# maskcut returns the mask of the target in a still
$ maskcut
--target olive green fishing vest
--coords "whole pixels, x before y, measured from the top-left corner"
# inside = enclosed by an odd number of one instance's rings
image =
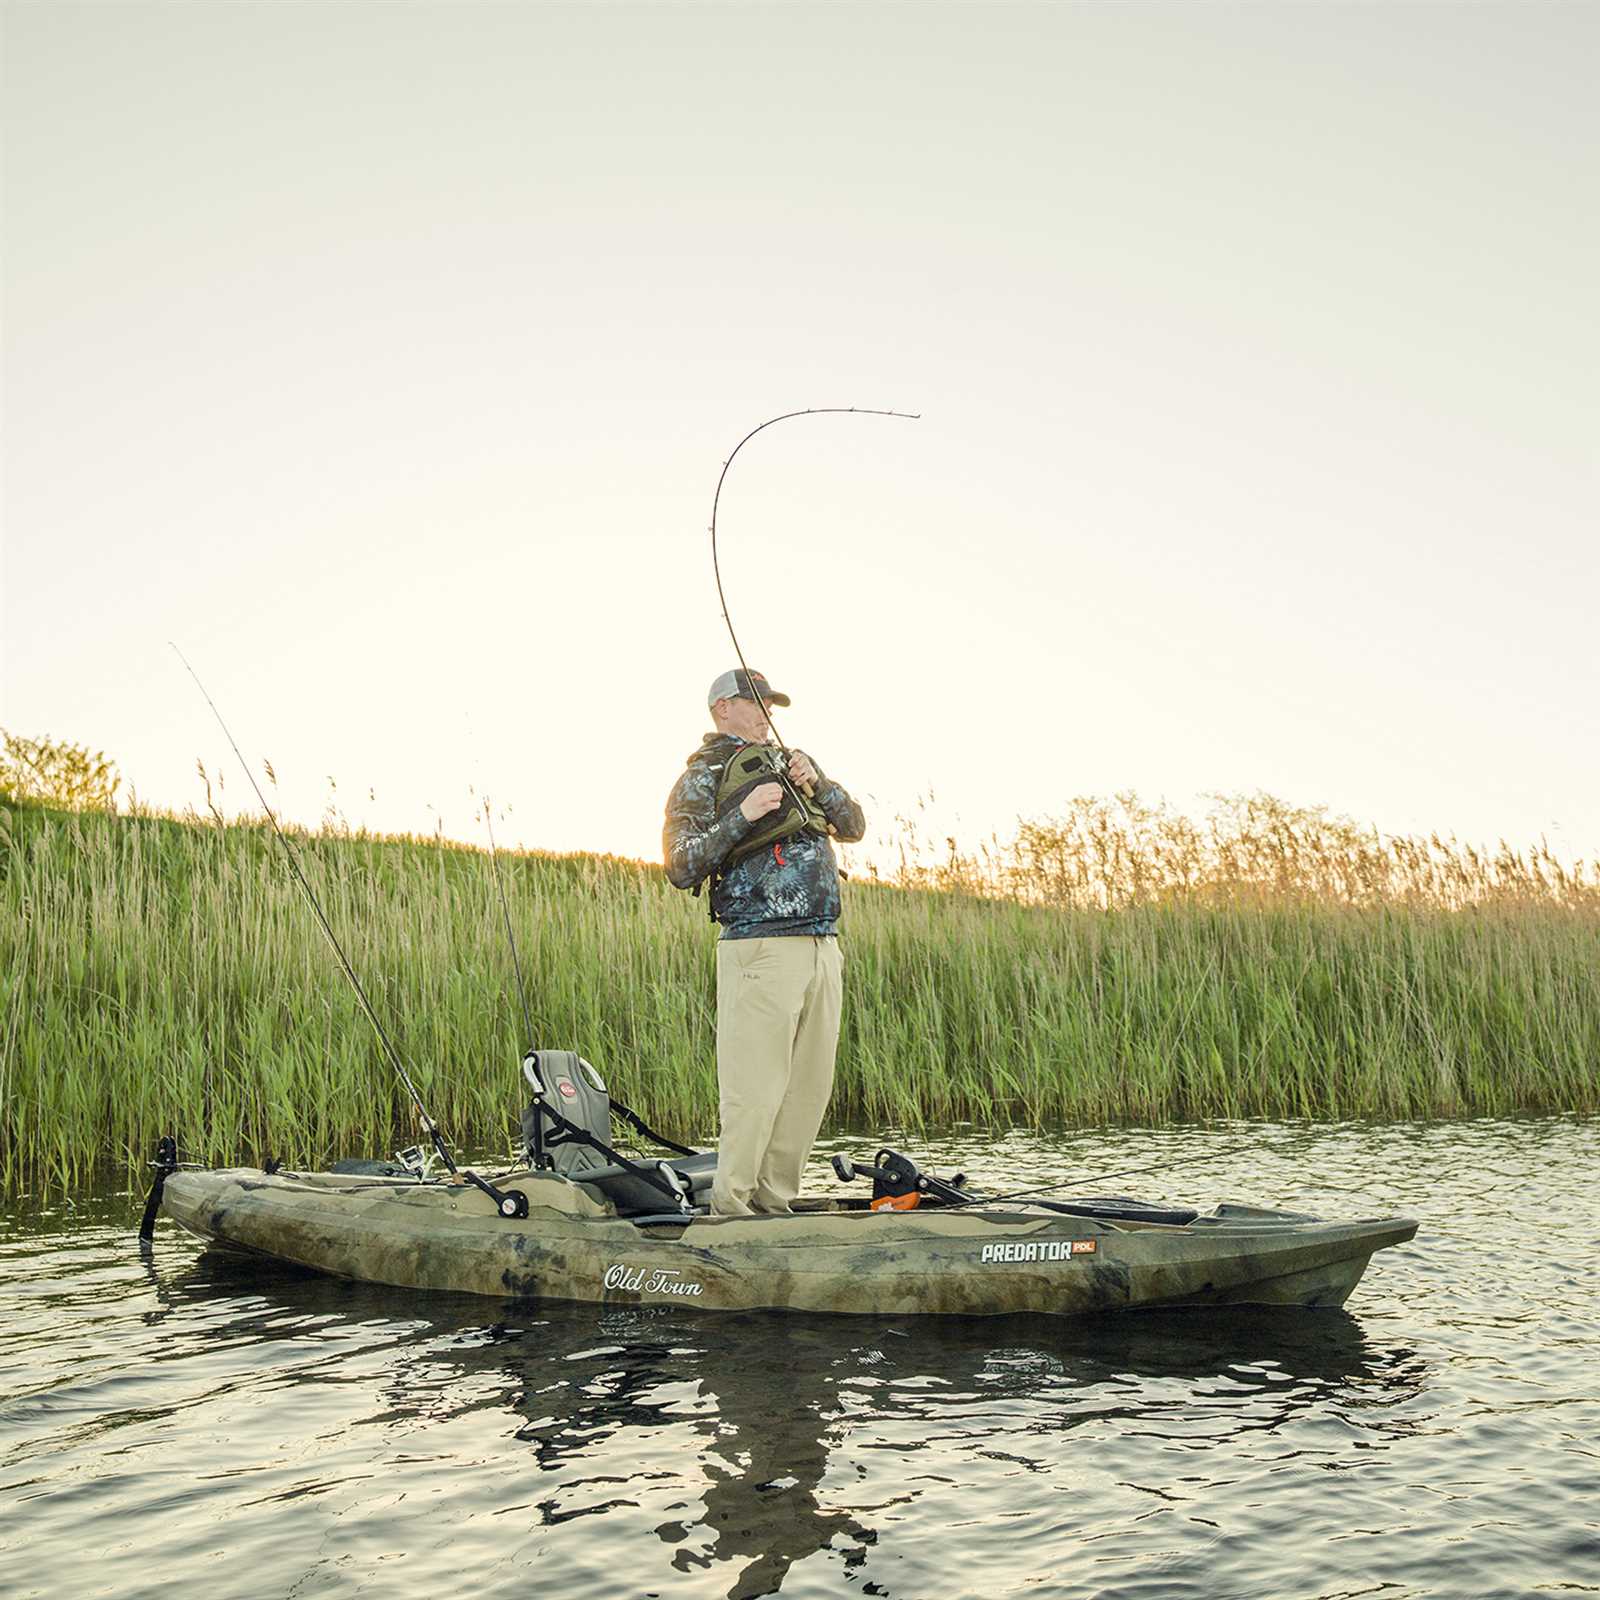
[[[833,831],[822,808],[801,793],[798,787],[781,776],[783,753],[769,745],[748,744],[735,751],[722,768],[716,799],[716,817],[722,818],[765,782],[782,781],[785,801],[777,810],[758,820],[753,832],[741,840],[729,857],[728,865],[794,834],[809,831],[826,836]]]

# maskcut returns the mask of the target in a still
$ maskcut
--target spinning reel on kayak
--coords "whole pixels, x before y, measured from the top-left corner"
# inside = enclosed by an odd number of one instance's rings
[[[947,1180],[922,1172],[911,1158],[887,1146],[878,1150],[872,1163],[857,1163],[842,1155],[832,1156],[832,1167],[838,1179],[846,1184],[870,1175],[874,1184],[870,1210],[911,1210],[926,1201],[933,1204],[969,1204],[974,1197],[965,1191],[966,1175],[960,1172]]]

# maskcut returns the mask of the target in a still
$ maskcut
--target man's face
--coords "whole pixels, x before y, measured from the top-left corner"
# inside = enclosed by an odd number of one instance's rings
[[[772,702],[764,701],[759,704],[751,699],[740,697],[716,701],[716,718],[719,729],[750,742],[763,742],[768,738],[770,730],[768,715]]]

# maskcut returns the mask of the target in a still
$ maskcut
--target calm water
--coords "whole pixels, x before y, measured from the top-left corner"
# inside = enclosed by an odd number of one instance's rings
[[[152,1255],[140,1259],[134,1202],[111,1194],[5,1219],[0,1235],[0,1591],[9,1596],[169,1595],[182,1585],[209,1596],[414,1595],[937,1597],[1468,1597],[1600,1594],[1600,1121],[1550,1120],[1399,1128],[1240,1126],[1219,1130],[962,1139],[958,1157],[975,1180],[1002,1183],[1160,1163],[1164,1171],[1113,1187],[1204,1204],[1226,1197],[1351,1215],[1404,1210],[1423,1221],[1416,1242],[1378,1256],[1344,1314],[1143,1315],[1088,1323],[856,1320],[556,1306],[508,1319],[496,1303],[351,1286],[203,1252],[163,1224]],[[919,1147],[947,1164],[959,1149],[947,1139]]]

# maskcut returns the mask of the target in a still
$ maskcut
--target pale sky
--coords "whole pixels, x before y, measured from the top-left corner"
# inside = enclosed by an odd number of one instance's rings
[[[819,416],[771,428],[740,455],[722,500],[723,573],[747,658],[795,697],[781,730],[866,801],[874,837],[930,789],[929,831],[972,839],[1080,795],[1130,789],[1189,808],[1204,791],[1265,790],[1399,830],[1600,850],[1596,513],[1598,7],[1587,4],[954,5],[74,4],[4,6],[4,516],[0,726],[103,746],[151,802],[198,803],[196,757],[245,785],[168,640],[190,656],[249,755],[274,761],[288,814],[315,821],[332,775],[353,821],[473,838],[471,785],[513,808],[501,842],[657,855],[663,797],[707,725],[705,686],[730,663],[705,536],[719,464],[751,426],[798,406],[895,406],[923,421]]]

